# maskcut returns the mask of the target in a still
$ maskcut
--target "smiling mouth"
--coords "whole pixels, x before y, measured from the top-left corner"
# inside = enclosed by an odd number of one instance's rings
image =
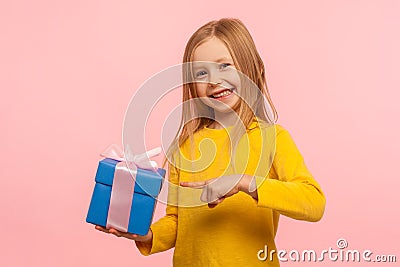
[[[237,88],[232,88],[228,89],[225,89],[221,91],[215,93],[209,96],[210,97],[216,99],[223,98],[228,96],[232,94],[236,89]]]

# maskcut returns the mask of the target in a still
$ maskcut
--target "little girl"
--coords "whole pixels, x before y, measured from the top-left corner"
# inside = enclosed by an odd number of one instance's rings
[[[187,82],[183,86],[183,101],[190,103],[183,107],[181,128],[167,154],[169,161],[169,180],[168,203],[164,217],[152,224],[147,235],[141,236],[95,226],[96,229],[134,240],[141,254],[148,255],[174,248],[173,266],[279,266],[279,258],[273,252],[262,260],[258,257],[259,251],[267,246],[269,251],[276,251],[275,240],[280,214],[299,220],[318,221],[323,216],[325,205],[325,197],[320,187],[306,167],[303,158],[287,130],[275,123],[277,114],[268,93],[264,66],[249,32],[240,20],[225,18],[207,23],[196,31],[188,41],[183,59],[183,63],[192,63],[190,71],[185,72]],[[243,79],[237,73],[243,74],[256,86],[257,90],[249,91],[251,86],[244,86]],[[193,117],[190,110],[202,110],[201,116]]]

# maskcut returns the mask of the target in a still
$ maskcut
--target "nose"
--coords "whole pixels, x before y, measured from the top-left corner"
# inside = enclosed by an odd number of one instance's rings
[[[217,82],[213,81],[210,81],[209,84],[210,87],[217,87],[221,86],[222,82],[222,81]]]
[[[222,80],[220,76],[220,74],[215,71],[210,71],[209,76],[209,84],[215,87],[216,87],[222,84]]]

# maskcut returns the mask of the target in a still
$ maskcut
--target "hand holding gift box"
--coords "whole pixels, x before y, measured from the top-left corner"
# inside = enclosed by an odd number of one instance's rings
[[[152,221],[157,197],[160,191],[165,174],[165,170],[157,167],[156,163],[147,159],[160,153],[162,149],[158,148],[139,155],[132,155],[129,149],[126,150],[126,160],[124,159],[122,150],[113,144],[101,155],[107,158],[100,160],[95,179],[96,182],[89,208],[86,221],[93,224],[108,228],[113,228],[119,231],[142,235],[147,235]]]

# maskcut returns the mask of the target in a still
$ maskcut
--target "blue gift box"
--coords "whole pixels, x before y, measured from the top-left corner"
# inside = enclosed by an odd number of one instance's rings
[[[158,168],[157,172],[138,168],[135,180],[134,192],[133,196],[129,222],[127,232],[141,235],[145,235],[148,233],[153,217],[157,197],[161,189],[162,183],[166,172],[163,168]],[[106,227],[108,213],[110,202],[111,193],[114,176],[115,168],[119,161],[109,158],[100,160],[95,179],[95,185],[90,204],[86,220],[86,222]]]

